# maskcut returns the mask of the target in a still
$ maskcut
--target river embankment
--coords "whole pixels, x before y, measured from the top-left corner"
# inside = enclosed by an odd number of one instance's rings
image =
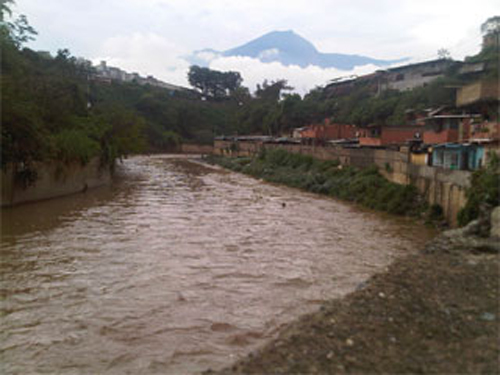
[[[3,168],[1,174],[1,207],[12,207],[20,204],[36,202],[48,199],[58,198],[87,191],[89,189],[109,185],[112,180],[112,172],[115,164],[103,164],[100,157],[95,157],[84,163],[76,160],[68,162],[52,160],[33,162],[28,170],[22,163],[17,164],[11,163]],[[195,144],[181,144],[175,152],[186,155],[198,155],[211,154],[214,146]]]
[[[418,251],[436,233],[412,219],[382,214],[320,195],[307,193],[203,164],[198,159],[168,155],[130,157],[117,165],[112,185],[79,194],[2,210],[2,243],[0,247],[2,283],[0,350],[5,373],[112,374],[134,373],[155,374],[196,374],[209,368],[220,369],[271,341],[284,325],[318,309],[326,301],[343,296],[399,258]]]
[[[386,212],[393,214],[418,217],[425,215],[428,206],[414,185],[401,185],[390,181],[380,174],[376,167],[371,167],[362,169],[341,165],[338,161],[330,160],[319,160],[309,155],[295,154],[282,149],[264,151],[258,157],[230,158],[218,156],[212,156],[205,159],[210,163],[217,164],[223,167],[274,183],[282,184],[291,187],[336,198],[378,211]]]
[[[327,301],[317,312],[306,315],[288,326],[272,342],[217,374],[320,374],[343,373],[498,373],[500,368],[498,339],[499,335],[499,256],[500,250],[499,207],[491,215],[491,210],[485,210],[476,221],[463,228],[446,231],[431,241],[420,251],[400,258],[343,298]],[[274,151],[257,159],[216,159],[211,161],[229,168],[271,181],[348,200],[370,208],[401,214],[421,215],[425,208],[413,192],[384,181],[375,171],[346,169],[334,163],[317,161],[307,156],[293,155]],[[408,207],[397,211],[390,208]],[[391,195],[383,193],[392,189]]]
[[[218,374],[321,374],[346,373],[499,373],[499,276],[499,224],[500,208],[494,211],[490,236],[484,238],[484,225],[489,232],[489,224],[486,220],[472,223],[465,228],[445,232],[427,244],[422,251],[397,260],[383,272],[374,276],[365,284],[360,285],[356,291],[343,298],[327,302],[317,312],[304,316],[284,329],[276,339]]]
[[[1,206],[6,207],[15,206],[21,204],[61,197],[86,191],[89,189],[110,184],[112,176],[110,165],[103,165],[99,157],[95,157],[84,164],[78,161],[68,162],[67,163],[58,161],[35,162],[29,170],[29,174],[20,166],[16,166],[12,164],[8,165],[2,170],[1,187]]]

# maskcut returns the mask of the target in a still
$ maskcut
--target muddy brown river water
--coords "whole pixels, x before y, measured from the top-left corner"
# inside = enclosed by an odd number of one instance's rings
[[[285,324],[302,314],[317,309],[324,300],[341,296],[353,290],[374,273],[382,270],[397,257],[418,250],[433,233],[409,220],[386,216],[363,210],[331,199],[261,182],[243,175],[204,165],[198,160],[170,156],[132,157],[118,168],[117,178],[112,186],[89,191],[84,194],[2,210],[0,344],[0,372],[6,374],[190,374],[227,365],[265,343]]]

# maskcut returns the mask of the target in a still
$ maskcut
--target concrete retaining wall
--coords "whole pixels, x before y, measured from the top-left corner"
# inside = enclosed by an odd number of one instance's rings
[[[190,154],[212,154],[214,151],[214,147],[211,145],[186,144],[185,144],[181,144],[181,153]]]
[[[4,207],[58,197],[72,194],[84,191],[88,189],[108,184],[111,182],[111,174],[110,169],[101,166],[99,158],[94,158],[87,164],[83,166],[79,163],[66,164],[58,162],[35,163],[34,167],[37,173],[37,178],[34,184],[25,188],[20,180],[16,178],[16,172],[12,166],[7,167],[2,173],[2,177],[1,206]]]
[[[467,200],[465,194],[466,190],[470,185],[470,178],[471,172],[466,171],[454,170],[418,165],[409,164],[409,182],[417,187],[419,191],[426,199],[429,204],[439,204],[443,209],[443,214],[452,227],[457,225],[457,215],[460,209],[465,205]]]

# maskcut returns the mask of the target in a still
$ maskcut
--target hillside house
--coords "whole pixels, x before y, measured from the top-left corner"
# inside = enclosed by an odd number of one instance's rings
[[[462,142],[469,139],[470,127],[473,122],[480,119],[481,116],[477,114],[463,114],[459,115],[455,114],[436,114],[425,119],[425,129],[423,135],[423,142],[426,144],[438,144],[458,142]]]
[[[360,146],[371,147],[377,147],[382,146],[381,136],[382,130],[382,126],[378,125],[370,125],[367,127],[359,130],[358,134],[359,144]]]
[[[492,142],[500,140],[500,122],[482,121],[474,121],[469,128],[468,140],[472,142]]]
[[[414,126],[410,125],[406,126],[386,126],[372,125],[364,129],[359,129],[359,145],[371,147],[378,146],[382,146],[401,145],[416,141],[421,141],[423,130],[423,126]]]
[[[333,81],[324,88],[324,92],[328,98],[339,96],[349,95],[354,89],[360,85],[364,85],[373,95],[380,93],[380,83],[386,73],[383,71],[376,71],[376,72],[369,74],[357,77],[358,76],[352,76],[347,79]]]
[[[345,124],[331,123],[329,119],[327,119],[321,124],[313,124],[303,128],[299,128],[295,130],[294,134],[299,136],[299,138],[306,139],[311,139],[324,141],[346,139],[355,138],[357,134],[357,128],[355,125]]]
[[[303,138],[302,137],[302,132],[306,130],[308,128],[306,127],[299,127],[301,128],[297,128],[293,129],[292,136],[292,138],[297,139]]]
[[[479,102],[498,101],[500,97],[500,85],[498,81],[492,80],[489,81],[481,80],[462,87],[458,89],[457,94],[456,103],[457,107],[462,107],[471,105]]]
[[[463,62],[461,66],[458,71],[459,74],[466,77],[471,78],[481,75],[485,70],[486,66],[486,62]]]
[[[178,91],[186,92],[191,90],[186,88],[166,83],[150,75],[146,79],[136,72],[132,73],[129,73],[119,68],[107,66],[106,61],[101,61],[100,64],[95,67],[95,74],[92,78],[93,80],[110,83],[114,81],[121,82],[134,82],[143,85],[149,84],[150,85],[164,88],[170,90],[171,92]]]
[[[407,91],[415,88],[424,86],[444,75],[447,69],[457,63],[449,59],[439,59],[394,68],[386,70],[382,78],[380,85],[380,91],[388,90]]]
[[[484,164],[484,148],[482,145],[474,144],[461,144],[451,143],[449,144],[436,145],[432,147],[432,166],[448,169],[461,170],[475,170],[481,168]]]

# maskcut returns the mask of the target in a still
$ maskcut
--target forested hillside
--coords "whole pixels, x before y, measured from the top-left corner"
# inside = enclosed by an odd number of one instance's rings
[[[110,165],[115,158],[133,152],[140,152],[146,144],[143,135],[145,122],[130,109],[120,108],[105,111],[91,105],[89,91],[91,86],[88,71],[76,63],[67,50],[60,50],[55,58],[22,47],[37,34],[29,25],[25,16],[21,16],[9,23],[5,18],[10,14],[9,1],[2,1],[0,42],[2,51],[1,72],[2,126],[1,131],[1,158],[2,168],[11,163],[15,163],[26,182],[35,177],[30,175],[32,162],[54,159],[62,161],[79,161],[85,164],[91,157],[100,156],[103,165]]]
[[[233,100],[216,101],[203,99],[193,91],[174,92],[161,88],[130,83],[104,82],[96,77],[94,70],[86,64],[82,64],[65,49],[59,50],[55,57],[26,48],[25,44],[38,34],[29,24],[25,15],[12,20],[11,13],[12,1],[1,0],[1,29],[0,40],[2,52],[1,67],[1,98],[2,104],[1,153],[2,168],[13,162],[29,181],[32,162],[50,160],[87,162],[92,157],[99,156],[103,164],[111,164],[114,159],[131,153],[174,150],[181,142],[211,143],[214,133],[236,132],[232,127],[238,104]]]
[[[452,65],[445,76],[424,87],[405,92],[389,91],[375,95],[367,82],[361,79],[347,95],[331,95],[325,87],[318,87],[303,97],[293,93],[285,80],[265,81],[251,94],[238,72],[220,72],[192,65],[188,75],[193,90],[175,91],[149,85],[100,80],[91,66],[82,64],[65,49],[60,50],[55,57],[25,48],[25,44],[37,35],[24,16],[12,19],[10,9],[14,2],[10,0],[1,0],[1,28],[0,39],[2,52],[1,67],[2,112],[1,155],[2,168],[12,162],[25,169],[28,176],[31,162],[54,159],[64,161],[78,160],[84,163],[94,156],[99,156],[104,164],[110,164],[115,158],[132,153],[175,151],[182,142],[211,144],[215,136],[225,135],[260,134],[277,136],[291,133],[292,129],[329,118],[336,122],[366,126],[370,124],[399,125],[404,123],[405,110],[454,105],[455,95],[453,88],[467,83],[470,79],[459,74],[457,65]],[[482,78],[498,80],[498,47],[492,46],[467,60],[472,61],[485,61],[487,68]],[[495,117],[496,106],[489,109]]]

